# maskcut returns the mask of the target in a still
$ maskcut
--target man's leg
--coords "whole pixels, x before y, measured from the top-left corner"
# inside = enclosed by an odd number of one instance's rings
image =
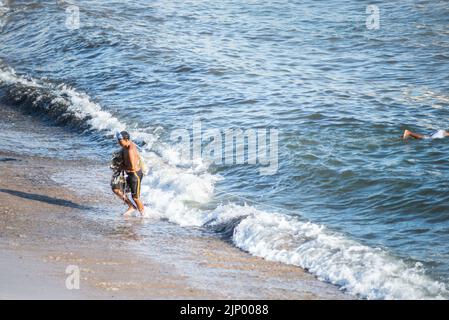
[[[133,185],[132,191],[132,195],[133,199],[136,204],[141,215],[145,214],[144,213],[144,206],[140,198],[141,181],[143,177],[143,176],[140,170],[139,173],[135,173],[134,176],[135,183]]]
[[[424,137],[424,135],[419,134],[411,132],[412,131],[406,130],[405,130],[403,135],[403,139],[406,139],[410,137],[417,139],[423,139]]]
[[[128,198],[122,191],[123,190],[117,189],[113,189],[113,192],[122,200],[128,205],[128,209],[125,213],[124,215],[128,215],[134,211],[135,211],[136,208],[135,207],[133,204]]]
[[[141,200],[138,197],[134,197],[133,195],[133,199],[137,206],[140,213],[143,215],[144,211],[144,209],[145,209],[143,204]]]
[[[143,217],[144,211],[144,206],[141,200],[140,199],[140,191],[142,175],[140,172],[138,173],[133,172],[128,175],[128,184],[131,190],[132,197],[134,201],[137,206],[137,208]]]

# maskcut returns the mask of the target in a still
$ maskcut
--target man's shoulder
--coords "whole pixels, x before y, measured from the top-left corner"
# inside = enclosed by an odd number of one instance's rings
[[[137,153],[139,152],[139,150],[137,146],[134,142],[131,142],[129,149],[129,150],[134,152]]]

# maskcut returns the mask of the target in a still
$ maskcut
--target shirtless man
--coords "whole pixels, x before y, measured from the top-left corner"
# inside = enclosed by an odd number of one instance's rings
[[[123,151],[124,169],[127,175],[126,181],[131,191],[132,197],[137,206],[137,208],[143,217],[144,211],[144,206],[140,199],[140,194],[141,182],[143,175],[140,165],[140,159],[137,147],[130,139],[129,132],[123,131],[115,135]],[[124,216],[130,216],[135,209],[134,206],[130,205],[130,202],[126,202],[128,205],[128,210],[124,214]]]
[[[110,167],[113,172],[111,180],[111,188],[114,193],[127,204],[129,208],[134,207],[137,209],[133,203],[129,200],[125,192],[126,187],[126,183],[124,175],[125,168],[123,158],[123,152],[121,149],[119,152],[115,152],[112,158]]]
[[[404,140],[409,138],[422,139],[439,139],[444,138],[449,136],[449,132],[445,130],[439,130],[431,135],[426,135],[415,133],[409,130],[405,130],[403,136],[403,138]]]

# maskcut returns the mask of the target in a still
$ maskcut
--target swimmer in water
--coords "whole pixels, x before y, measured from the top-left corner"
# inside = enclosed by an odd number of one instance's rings
[[[405,130],[403,135],[403,139],[405,140],[409,138],[420,139],[441,139],[449,136],[449,132],[445,130],[439,130],[431,135],[426,135],[415,133],[409,130]]]

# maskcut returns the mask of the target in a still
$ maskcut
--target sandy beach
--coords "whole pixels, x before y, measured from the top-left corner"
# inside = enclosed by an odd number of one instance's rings
[[[46,157],[24,155],[4,150],[0,152],[0,270],[0,299],[348,299],[336,287],[322,282],[299,268],[254,257],[240,250],[206,230],[184,228],[159,219],[122,218],[120,214],[124,208],[109,192],[109,170],[106,162],[86,160],[64,160]],[[71,264],[80,269],[80,289],[66,289],[66,269]],[[74,177],[87,176],[95,172],[96,186],[83,185]],[[32,131],[41,130],[34,124]],[[13,112],[15,118],[21,115]]]

